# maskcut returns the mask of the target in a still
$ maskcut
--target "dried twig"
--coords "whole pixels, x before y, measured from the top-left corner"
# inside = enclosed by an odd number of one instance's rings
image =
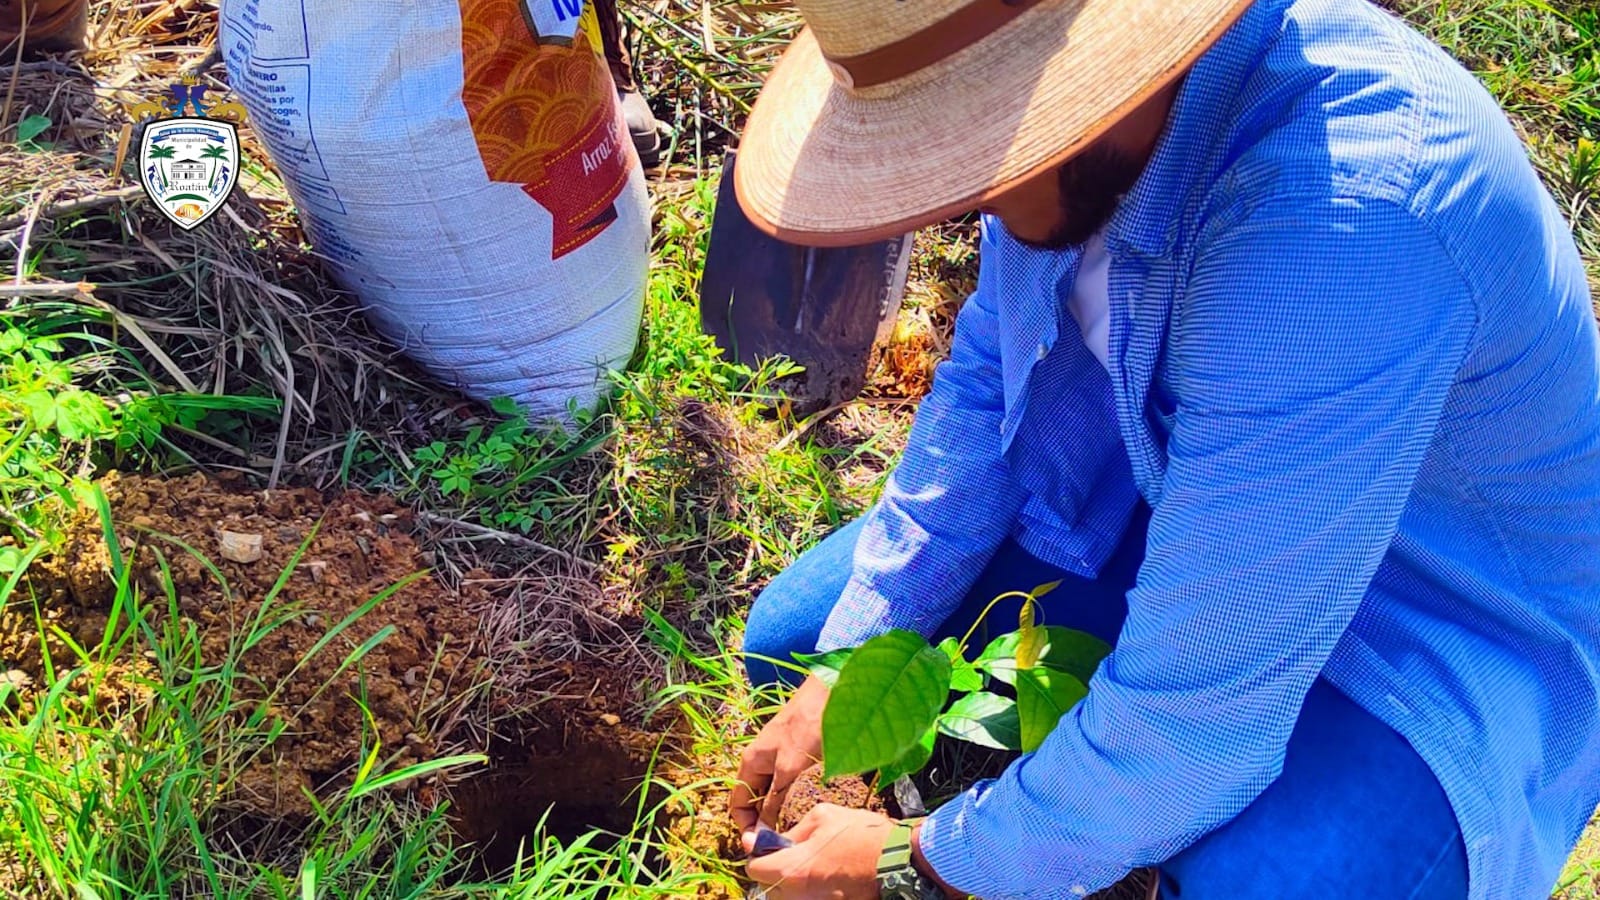
[[[138,196],[144,190],[138,185],[131,185],[107,191],[88,193],[44,207],[37,212],[37,220],[49,220],[114,204]],[[8,232],[17,231],[29,222],[29,214],[19,214],[0,220],[0,239],[10,238]]]
[[[601,570],[597,564],[579,557],[572,553],[524,536],[429,512],[424,511],[417,513],[420,519],[431,524],[453,528],[553,555],[561,558],[591,573],[597,573]]]
[[[78,76],[92,79],[91,75],[80,67],[56,60],[36,60],[0,66],[0,76],[8,76],[14,73],[36,73],[40,72],[52,74]]]
[[[685,70],[714,91],[728,99],[743,113],[748,114],[752,107],[740,93],[727,86],[700,65],[687,57],[670,42],[658,35],[654,29],[642,25],[636,17],[625,13],[633,27],[637,29]]]
[[[12,301],[27,298],[58,297],[79,297],[91,295],[95,288],[94,284],[83,282],[72,283],[66,282],[33,282],[18,284],[0,284],[0,300]]]

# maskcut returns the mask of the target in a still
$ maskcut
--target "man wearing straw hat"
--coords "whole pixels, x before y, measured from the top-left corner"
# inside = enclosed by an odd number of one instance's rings
[[[773,682],[793,652],[852,646],[892,628],[960,634],[990,597],[1064,578],[1042,605],[1047,621],[1099,633],[1116,647],[1043,746],[908,828],[872,814],[822,806],[789,835],[797,846],[750,861],[748,874],[776,899],[878,897],[881,859],[890,896],[1084,897],[1139,867],[1158,867],[1163,897],[1544,898],[1600,795],[1600,355],[1586,278],[1569,230],[1491,97],[1440,50],[1363,0],[795,0],[809,26],[774,71],[750,120],[735,177],[745,211],[772,234],[822,245],[862,243],[972,209],[983,210],[980,284],[959,315],[954,343],[878,504],[777,577],[752,609],[745,646],[753,681]],[[808,679],[745,752],[733,814],[747,830],[774,813],[790,781],[818,755],[825,685]]]

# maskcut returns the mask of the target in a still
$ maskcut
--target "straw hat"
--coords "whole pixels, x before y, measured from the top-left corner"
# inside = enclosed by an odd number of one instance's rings
[[[786,240],[819,245],[848,245],[898,235],[974,207],[1033,175],[1065,162],[1146,99],[1181,75],[1248,8],[1252,0],[794,0],[807,24],[770,75],[747,124],[734,176],[740,204],[759,228]]]

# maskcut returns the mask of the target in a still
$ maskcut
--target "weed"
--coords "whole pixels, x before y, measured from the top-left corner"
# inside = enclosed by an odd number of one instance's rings
[[[272,410],[277,404],[271,400],[184,394],[154,394],[115,384],[113,390],[92,390],[82,386],[88,376],[104,376],[102,355],[94,350],[103,340],[87,329],[92,317],[80,312],[52,315],[37,307],[25,315],[0,316],[0,516],[16,541],[55,540],[54,521],[75,503],[71,488],[104,464],[134,461],[141,455],[158,451],[166,428],[192,429],[217,425],[225,427],[236,413]],[[0,551],[0,572],[14,568],[20,551],[17,544]]]

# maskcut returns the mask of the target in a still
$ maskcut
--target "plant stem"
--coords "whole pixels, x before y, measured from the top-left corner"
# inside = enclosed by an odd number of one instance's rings
[[[1032,593],[1025,591],[1009,591],[998,595],[989,602],[963,637],[958,647],[958,653],[964,654],[968,641],[993,608],[1002,601],[1013,596],[1022,597],[1026,602],[1034,599]]]

